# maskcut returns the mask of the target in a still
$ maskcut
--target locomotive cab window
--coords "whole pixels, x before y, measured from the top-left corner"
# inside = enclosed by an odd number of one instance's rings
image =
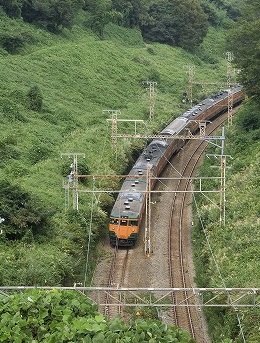
[[[120,225],[125,226],[127,226],[127,222],[129,221],[126,220],[120,220]]]
[[[110,223],[113,224],[118,224],[119,220],[118,222],[118,219],[114,218],[110,218]]]
[[[136,220],[130,220],[130,226],[137,226],[138,225],[138,221]]]

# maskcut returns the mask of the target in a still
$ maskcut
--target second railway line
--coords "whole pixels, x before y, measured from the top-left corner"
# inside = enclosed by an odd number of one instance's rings
[[[167,181],[167,185],[158,181],[155,189],[162,192],[165,187],[171,188],[171,192],[156,193],[152,195],[152,203],[151,220],[153,229],[151,239],[153,247],[153,253],[150,258],[144,257],[143,244],[144,221],[143,220],[139,239],[134,249],[125,248],[119,250],[115,247],[115,253],[111,264],[111,268],[106,268],[101,284],[94,280],[95,284],[99,286],[132,287],[178,287],[182,288],[195,287],[193,280],[192,250],[191,246],[190,229],[192,220],[191,207],[191,195],[180,192],[190,186],[188,178],[192,177],[201,155],[206,144],[205,142],[196,140],[190,142],[172,158],[168,166],[163,172],[162,176],[173,178],[183,177],[183,181]],[[189,331],[192,337],[196,338],[198,342],[208,342],[206,330],[202,323],[203,317],[195,308],[189,308],[187,301],[187,306],[178,308],[178,306],[173,307],[176,311],[167,311],[161,313],[162,319],[170,324],[177,325]],[[111,317],[123,311],[121,306],[112,307],[109,312],[106,308],[107,314]],[[110,301],[115,304],[117,301],[120,305],[121,299],[115,299],[111,294],[106,298],[106,303]],[[178,301],[186,302],[190,294],[183,294],[183,299]],[[175,191],[174,202],[172,200],[174,191]],[[172,300],[176,304],[176,298]],[[214,131],[219,124],[215,125]],[[221,122],[224,119],[217,119]],[[194,158],[195,155],[200,157]],[[193,146],[192,150],[189,146]],[[174,217],[174,221],[170,220]],[[129,259],[129,251],[131,255]]]

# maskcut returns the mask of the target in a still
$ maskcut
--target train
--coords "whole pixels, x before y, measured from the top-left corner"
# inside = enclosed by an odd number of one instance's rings
[[[232,108],[244,101],[245,95],[241,86],[238,85],[219,92],[205,99],[198,104],[194,106],[172,121],[157,135],[164,137],[152,140],[145,148],[132,167],[129,173],[123,182],[110,214],[109,223],[109,239],[111,245],[119,247],[124,246],[132,247],[137,243],[138,235],[146,205],[146,200],[148,173],[152,176],[149,186],[151,190],[155,185],[156,179],[161,173],[169,160],[174,154],[178,152],[185,143],[185,139],[171,139],[177,135],[184,135],[187,129],[194,135],[199,128],[199,121],[203,120],[208,121],[212,120],[223,113],[228,111],[232,99]]]

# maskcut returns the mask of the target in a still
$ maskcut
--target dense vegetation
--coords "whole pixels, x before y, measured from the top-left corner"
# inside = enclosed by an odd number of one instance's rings
[[[260,136],[260,126],[259,103],[260,96],[259,85],[259,57],[255,47],[259,44],[259,13],[256,9],[258,4],[250,2],[250,6],[246,7],[246,11],[234,29],[230,32],[229,41],[233,48],[236,66],[241,68],[239,76],[251,98],[244,103],[244,107],[236,116],[234,126],[227,131],[227,141],[228,153],[235,157],[228,175],[226,205],[227,209],[225,226],[219,224],[219,212],[214,206],[198,199],[197,210],[199,214],[199,222],[195,230],[194,239],[196,243],[197,282],[200,286],[241,287],[255,287],[259,282],[260,277],[259,252],[259,219],[260,213],[259,200],[260,170],[259,166]],[[240,312],[229,309],[221,310],[207,309],[206,313],[214,341],[219,341],[219,332],[222,338],[228,337],[233,338],[235,342],[244,342],[243,334],[247,342],[255,343],[259,341],[259,331],[256,325],[260,320],[259,310],[255,309]],[[210,165],[208,160],[202,169],[202,175],[209,175]],[[215,153],[215,149],[211,149],[211,153]],[[214,203],[219,203],[217,198]],[[239,323],[242,325],[242,332]]]
[[[73,211],[71,194],[63,194],[62,179],[66,184],[72,169],[74,152],[87,154],[78,156],[78,171],[83,174],[106,173],[110,174],[123,173],[132,159],[131,154],[139,150],[143,143],[137,142],[131,146],[129,141],[121,141],[116,164],[109,137],[110,129],[105,119],[110,116],[101,112],[105,109],[120,109],[124,118],[148,119],[148,102],[147,91],[142,82],[147,79],[157,81],[160,90],[156,99],[156,120],[146,127],[151,131],[158,130],[172,117],[182,112],[186,106],[182,103],[182,93],[187,90],[187,65],[196,63],[196,73],[225,82],[225,62],[222,58],[224,51],[218,56],[213,56],[207,52],[208,46],[212,47],[211,36],[218,37],[220,49],[222,44],[222,35],[212,28],[203,47],[197,48],[195,56],[180,49],[158,44],[145,45],[139,30],[122,27],[112,24],[106,25],[103,41],[83,25],[85,14],[84,10],[78,18],[79,25],[75,25],[71,30],[64,29],[62,34],[55,35],[18,19],[11,19],[1,12],[1,35],[7,37],[23,37],[27,43],[18,46],[11,40],[2,40],[2,81],[0,110],[1,114],[2,135],[0,141],[1,164],[0,181],[1,187],[0,216],[5,219],[1,226],[1,284],[56,285],[84,281],[84,275],[87,268],[87,279],[91,280],[92,261],[96,260],[99,252],[93,248],[106,231],[107,217],[113,201],[113,196],[107,194],[93,199],[90,194],[80,193],[79,211]],[[101,180],[80,182],[80,188],[91,190],[95,187],[117,189],[119,180],[109,181]],[[199,87],[193,91],[196,97],[205,96],[204,90]],[[89,265],[85,266],[86,250],[91,251]],[[68,211],[64,207],[65,199],[70,201]],[[72,153],[67,156],[60,153]]]
[[[105,25],[110,22],[132,28],[135,27],[140,29],[143,37],[147,42],[159,42],[182,47],[191,51],[202,42],[207,33],[209,24],[216,26],[226,26],[229,22],[228,18],[235,20],[239,14],[239,7],[231,5],[228,1],[202,0],[129,0],[125,1],[119,0],[47,0],[43,1],[37,0],[2,0],[0,3],[7,14],[12,18],[22,18],[25,22],[35,24],[40,27],[44,27],[51,32],[59,32],[66,28],[71,28],[77,20],[79,12],[83,10],[85,11],[83,24],[89,27],[101,37],[103,37]],[[3,46],[10,52],[22,46],[28,37],[22,35],[6,36],[3,37]]]
[[[230,154],[235,160],[227,159],[227,165],[232,168],[227,169],[226,200],[226,218],[225,225],[221,225],[219,221],[220,211],[214,204],[219,204],[219,198],[210,198],[213,202],[197,199],[195,211],[199,216],[197,225],[194,232],[195,252],[197,271],[196,282],[201,287],[258,287],[260,276],[259,271],[259,218],[260,210],[258,198],[259,194],[259,157],[260,146],[259,141],[260,137],[259,108],[251,99],[237,115],[233,126],[226,133],[227,140],[225,153]],[[239,324],[240,319],[243,332],[246,338],[246,342],[255,343],[259,341],[259,332],[255,323],[260,322],[260,313],[259,309],[238,310],[237,312],[233,309],[216,309],[210,308],[205,310],[214,342],[219,342],[228,337],[236,342],[243,342]],[[208,176],[219,176],[219,169],[211,167],[219,163],[208,158],[201,170],[201,175]],[[254,110],[257,114],[257,119],[252,127],[251,115]],[[221,153],[214,148],[210,148],[209,153],[214,154]],[[219,188],[219,185],[209,184],[208,189]]]
[[[146,342],[153,343],[162,342],[190,343],[195,342],[188,337],[188,334],[177,328],[170,327],[158,321],[153,320],[133,319],[128,325],[122,320],[117,318],[111,322],[101,314],[98,313],[96,307],[92,305],[88,299],[80,293],[65,291],[60,292],[55,290],[46,292],[35,290],[33,291],[27,291],[23,294],[18,294],[0,298],[0,315],[1,319],[0,332],[0,341],[4,343],[15,342],[15,343],[30,342],[54,343],[61,342],[107,343],[115,343],[120,342],[124,343],[135,342],[145,343]]]
[[[152,4],[148,11],[148,14],[151,19],[148,23],[142,24],[141,27],[142,34],[145,40],[149,42],[155,41],[168,44],[174,46],[176,45],[188,49],[194,48],[195,47],[202,43],[203,39],[206,35],[208,26],[207,16],[204,12],[199,3],[195,1],[186,1],[179,0],[175,1],[163,1]]]
[[[227,131],[227,146],[230,154],[235,157],[231,170],[227,171],[228,175],[226,205],[227,209],[226,222],[224,226],[219,224],[219,212],[213,204],[199,200],[197,207],[199,214],[199,222],[195,231],[194,238],[196,244],[197,281],[200,286],[241,287],[254,287],[259,285],[260,274],[259,253],[259,226],[260,208],[259,204],[260,178],[259,152],[260,148],[260,116],[259,112],[260,94],[259,53],[256,47],[259,46],[260,29],[259,22],[259,1],[246,1],[241,17],[229,34],[228,43],[233,49],[235,65],[240,69],[239,78],[250,97],[236,116],[235,125]],[[219,310],[209,309],[206,312],[214,341],[219,341],[219,332],[222,338],[228,337],[233,338],[235,342],[250,342],[255,343],[259,341],[259,328],[255,324],[260,322],[260,313],[259,308],[241,312],[230,309]],[[203,166],[202,175],[208,175],[210,168],[209,161]],[[214,202],[218,205],[218,198]]]
[[[141,147],[141,142],[120,141],[116,160],[110,144],[110,128],[106,122],[108,115],[101,112],[105,109],[121,109],[121,118],[148,119],[148,96],[142,81],[153,80],[159,82],[156,96],[155,121],[147,124],[147,131],[156,131],[188,106],[182,103],[183,94],[187,91],[187,65],[195,65],[195,79],[225,82],[226,70],[225,59],[225,29],[237,21],[230,39],[237,37],[242,44],[232,44],[237,65],[241,70],[241,79],[252,97],[237,118],[237,124],[228,132],[231,142],[229,149],[235,159],[228,195],[227,226],[218,230],[217,213],[210,205],[201,205],[201,215],[210,233],[221,270],[227,285],[244,287],[257,285],[260,269],[257,260],[259,216],[258,196],[259,190],[259,107],[257,102],[259,98],[258,55],[254,47],[259,45],[258,11],[252,11],[240,20],[240,1],[204,0],[192,2],[203,20],[202,32],[189,43],[176,35],[170,43],[166,37],[175,36],[174,7],[179,1],[117,0],[82,1],[62,0],[31,1],[17,0],[1,0],[0,5],[0,44],[1,66],[0,115],[1,128],[0,147],[0,217],[4,219],[0,229],[0,285],[70,285],[75,282],[90,282],[95,262],[101,257],[96,243],[106,234],[107,216],[113,202],[113,195],[93,196],[80,192],[79,211],[72,210],[70,194],[64,195],[62,179],[66,184],[73,168],[72,153],[86,153],[86,158],[79,154],[78,167],[82,174],[110,174],[123,173]],[[210,312],[212,332],[216,342],[222,342],[226,338],[240,340],[236,319],[230,310]],[[199,231],[196,237],[199,255],[198,284],[202,286],[223,286],[216,275],[212,259]],[[243,312],[243,327],[248,342],[257,343],[257,330],[252,326],[253,318],[259,318],[259,312]],[[80,180],[80,188],[84,190],[99,188],[117,189],[119,181]],[[193,88],[195,101],[215,90],[198,86]],[[26,299],[5,300],[6,306],[15,307]],[[171,28],[164,19],[164,10],[169,11]],[[187,50],[156,43],[157,41],[183,47]],[[145,38],[146,27],[156,34]],[[255,0],[248,9],[260,8]],[[69,209],[64,209],[64,199],[69,200]],[[70,157],[65,155],[61,159],[61,153],[70,153]],[[247,39],[251,30],[253,40]],[[110,325],[106,321],[105,330]],[[186,35],[192,32],[192,26]],[[22,320],[20,325],[26,327]]]
[[[260,61],[259,50],[260,20],[260,6],[259,1],[251,1],[245,1],[243,14],[231,33],[230,32],[229,42],[233,52],[234,52],[235,62],[240,71],[240,78],[249,95],[253,96],[256,101],[260,104],[260,74],[259,65]]]

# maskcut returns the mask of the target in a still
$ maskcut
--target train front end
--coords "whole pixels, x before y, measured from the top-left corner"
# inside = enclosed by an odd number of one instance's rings
[[[110,242],[112,246],[134,246],[137,240],[140,224],[141,218],[141,214],[143,210],[144,197],[144,193],[140,192],[140,187],[145,189],[145,185],[140,185],[144,182],[142,180],[132,179],[127,179],[123,184],[121,191],[118,196],[110,215],[109,230],[109,234]]]
[[[119,217],[111,216],[110,218],[109,229],[109,234],[110,244],[113,246],[126,246],[133,247],[136,243],[139,230],[139,223],[138,219],[131,218],[125,217],[127,216]]]

